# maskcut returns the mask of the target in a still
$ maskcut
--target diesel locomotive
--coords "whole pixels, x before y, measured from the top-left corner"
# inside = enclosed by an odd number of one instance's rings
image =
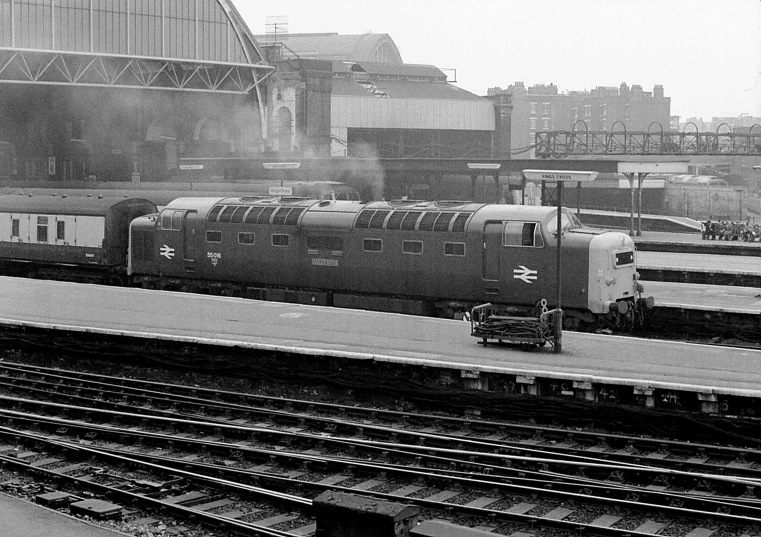
[[[533,312],[544,299],[551,307],[555,300],[557,209],[549,207],[481,204],[469,202],[392,201],[368,202],[261,197],[239,198],[185,198],[175,199],[157,214],[137,216],[130,225],[127,273],[131,284],[147,288],[168,289],[292,302],[440,316],[457,316],[486,301],[510,311]],[[573,213],[565,209],[561,212],[562,240],[562,305],[567,326],[633,323],[640,322],[644,311],[654,305],[652,297],[644,297],[636,267],[636,252],[632,239],[624,233],[595,231],[582,226]]]

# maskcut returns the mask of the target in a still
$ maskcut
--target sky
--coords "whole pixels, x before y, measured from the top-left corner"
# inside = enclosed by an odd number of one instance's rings
[[[685,119],[695,117],[704,119],[745,114],[761,118],[761,0],[299,0],[279,0],[275,2],[233,0],[254,34],[264,34],[266,17],[287,16],[289,33],[389,34],[401,52],[404,63],[436,65],[459,87],[479,95],[486,95],[488,88],[508,86],[518,81],[529,85],[554,83],[561,92],[592,89],[598,86],[640,85],[648,92],[657,84],[663,85],[665,96],[671,97],[671,113]]]

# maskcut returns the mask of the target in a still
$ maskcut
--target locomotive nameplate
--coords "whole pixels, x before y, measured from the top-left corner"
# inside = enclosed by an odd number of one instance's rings
[[[317,266],[321,266],[338,267],[338,260],[334,259],[327,259],[313,258],[311,261],[313,265]]]

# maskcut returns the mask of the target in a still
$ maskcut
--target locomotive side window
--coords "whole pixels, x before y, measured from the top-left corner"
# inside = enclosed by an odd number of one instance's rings
[[[206,233],[206,242],[213,243],[221,243],[222,241],[222,233],[221,231],[217,231],[207,230]]]
[[[465,243],[456,243],[446,242],[444,245],[444,256],[465,256]]]
[[[507,222],[505,226],[503,238],[503,246],[542,247],[543,241],[539,232],[539,227],[536,222]]]
[[[290,240],[290,236],[286,234],[273,234],[271,240],[273,246],[285,247],[289,246]]]
[[[403,253],[408,254],[423,254],[423,241],[403,241]]]
[[[12,220],[11,233],[12,238],[19,238],[20,236],[20,222],[18,218],[13,218]]]
[[[240,232],[238,235],[238,243],[245,245],[251,245],[255,244],[255,234],[250,232]]]
[[[65,222],[63,221],[57,221],[57,229],[56,238],[59,242],[65,240]]]
[[[48,243],[48,217],[44,216],[37,216],[37,243]]]
[[[381,252],[383,249],[383,241],[380,239],[372,239],[365,238],[363,241],[363,250],[373,252]]]

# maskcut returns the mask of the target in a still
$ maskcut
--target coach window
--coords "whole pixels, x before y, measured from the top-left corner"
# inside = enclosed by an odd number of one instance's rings
[[[465,256],[465,243],[456,243],[446,242],[444,245],[444,256]]]
[[[240,232],[238,235],[238,243],[244,245],[255,245],[255,234],[250,232]]]
[[[271,240],[273,246],[284,247],[288,247],[290,242],[290,236],[286,234],[273,234]]]
[[[221,231],[217,231],[207,230],[206,233],[206,242],[213,243],[221,243],[222,241],[222,233]]]
[[[65,239],[65,222],[63,221],[57,221],[57,230],[56,239],[59,241],[64,241]]]
[[[20,236],[20,221],[17,217],[12,219],[12,223],[11,234],[12,238],[19,238]]]
[[[403,241],[403,253],[408,254],[423,254],[423,241]]]
[[[42,216],[37,216],[37,243],[48,243],[48,217]]]
[[[372,239],[365,238],[363,241],[363,250],[370,252],[382,252],[383,248],[383,241],[380,239]]]

